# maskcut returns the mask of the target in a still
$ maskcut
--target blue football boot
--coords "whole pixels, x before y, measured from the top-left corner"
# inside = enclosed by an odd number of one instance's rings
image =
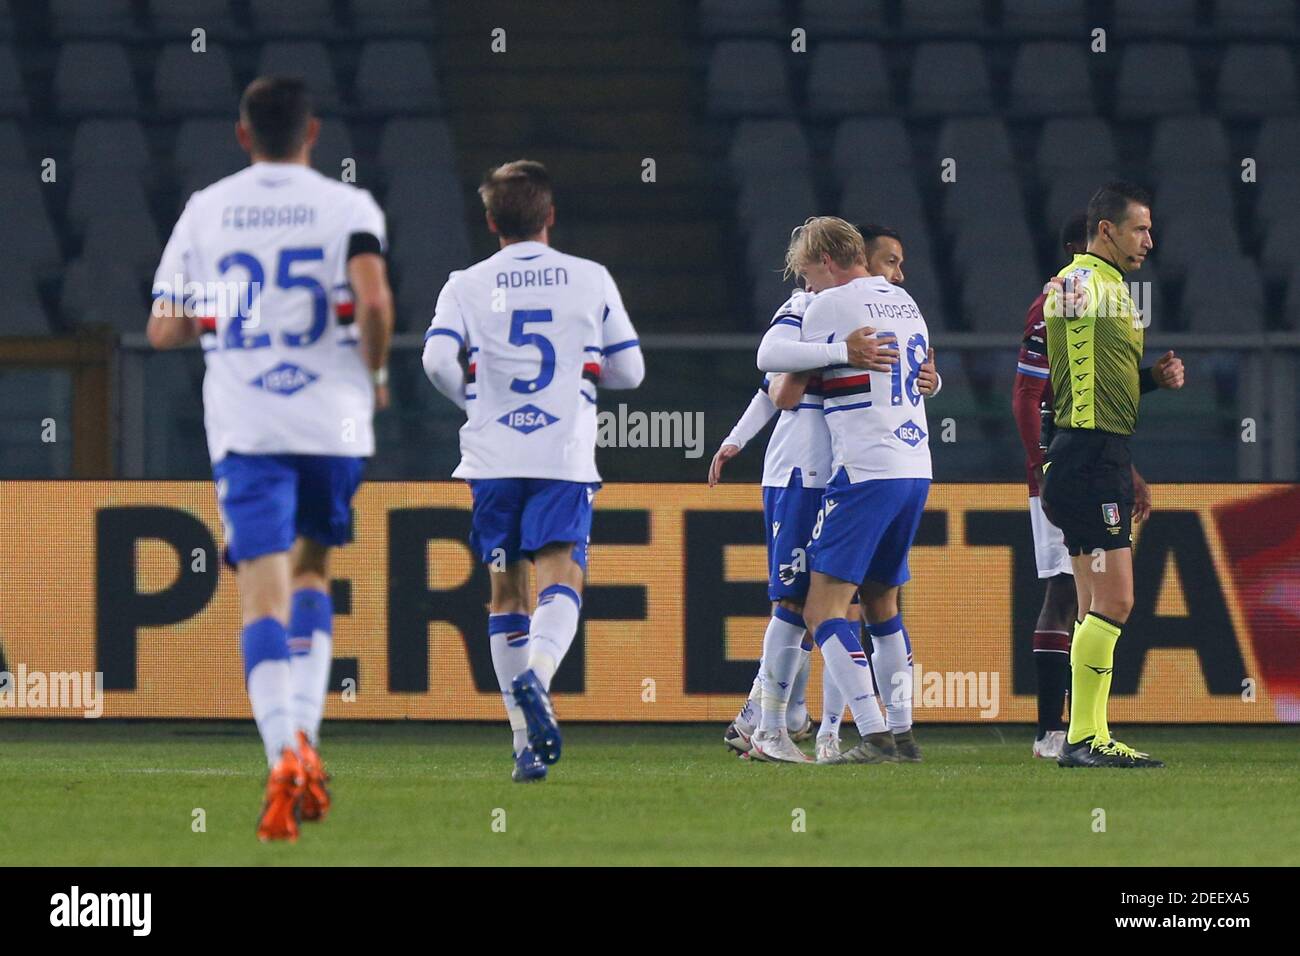
[[[520,752],[514,756],[515,764],[512,774],[512,781],[524,783],[546,780],[548,769],[531,747],[526,747]]]
[[[513,697],[525,716],[529,746],[545,765],[555,764],[560,759],[562,741],[549,694],[543,686],[534,671],[530,668],[515,678],[511,685]]]

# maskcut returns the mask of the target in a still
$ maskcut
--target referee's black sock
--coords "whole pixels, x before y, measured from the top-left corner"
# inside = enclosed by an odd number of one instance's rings
[[[1038,710],[1036,738],[1040,739],[1049,731],[1065,730],[1066,725],[1062,719],[1066,693],[1070,685],[1071,677],[1069,649],[1072,635],[1061,631],[1041,630],[1035,632],[1033,640],[1034,658],[1037,675],[1037,698]]]

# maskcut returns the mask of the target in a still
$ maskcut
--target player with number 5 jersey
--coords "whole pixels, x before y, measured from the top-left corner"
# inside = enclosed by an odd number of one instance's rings
[[[426,339],[423,363],[433,385],[468,414],[460,433],[462,460],[453,475],[468,480],[473,498],[470,547],[490,571],[491,597],[488,632],[493,661],[513,733],[514,779],[518,782],[542,780],[561,754],[561,739],[550,697],[552,679],[577,634],[594,497],[601,481],[595,464],[597,387],[634,389],[644,377],[644,362],[636,334],[609,270],[598,263],[559,252],[548,244],[554,213],[550,178],[542,164],[520,159],[491,170],[480,188],[489,229],[500,238],[499,252],[451,276],[442,289]],[[530,613],[529,561],[537,575],[537,609]]]

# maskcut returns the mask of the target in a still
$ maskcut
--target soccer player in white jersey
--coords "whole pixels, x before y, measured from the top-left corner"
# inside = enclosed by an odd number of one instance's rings
[[[561,737],[549,694],[553,677],[573,641],[578,625],[594,496],[601,482],[595,463],[597,388],[634,389],[644,378],[644,361],[635,331],[611,275],[603,265],[554,250],[548,240],[555,216],[550,177],[542,164],[521,159],[490,170],[480,189],[489,230],[500,238],[499,252],[450,277],[442,290],[426,339],[423,368],[436,388],[468,413],[460,434],[462,459],[453,476],[468,480],[473,497],[471,549],[490,570],[491,599],[488,629],[492,659],[513,732],[514,781],[540,780],[561,756]],[[528,560],[536,568],[537,606],[531,618]],[[468,375],[459,364],[462,351],[468,354]]]
[[[836,683],[847,699],[863,742],[841,756],[845,762],[873,763],[899,760],[900,750],[915,750],[911,730],[911,675],[909,643],[898,609],[898,589],[908,578],[907,556],[921,518],[929,488],[931,470],[922,381],[933,361],[928,331],[919,309],[904,289],[866,271],[866,246],[857,230],[839,218],[821,217],[808,220],[788,252],[788,264],[823,290],[804,315],[801,340],[829,347],[870,323],[881,340],[897,344],[899,351],[887,371],[861,371],[839,361],[822,371],[823,412],[831,437],[833,473],[814,526],[807,557],[812,571],[804,618]],[[882,716],[864,650],[844,610],[856,588],[873,638],[875,680],[886,699]]]
[[[762,483],[769,556],[769,597],[774,603],[769,632],[803,626],[802,609],[809,582],[805,551],[830,471],[830,440],[821,409],[821,381],[816,372],[770,374],[712,460],[709,478],[710,486],[717,484],[723,467],[780,411],[780,417],[767,446]],[[796,291],[776,312],[760,350],[765,360],[798,368],[820,368],[825,354],[819,347],[799,342],[801,319],[815,291],[811,286]],[[894,283],[903,282],[903,252],[900,235],[884,226],[861,226],[868,251],[867,270]],[[829,763],[839,752],[839,725],[846,702],[827,670],[823,675],[822,719],[817,742],[818,759]],[[761,721],[764,664],[761,660],[748,700],[724,734],[724,743],[741,754],[751,753],[751,738]],[[810,733],[811,723],[803,700],[810,662],[811,638],[802,633],[800,667],[790,687],[785,723],[794,744]],[[850,361],[867,362],[881,344],[866,327],[850,349]],[[921,387],[938,391],[938,375]]]
[[[903,280],[901,239],[896,232],[880,226],[865,226],[869,240],[856,228],[841,220],[814,216],[795,232],[787,252],[787,271],[800,274],[807,283],[825,290],[841,283],[835,272],[837,259],[841,267],[857,265],[869,275],[877,274],[887,282],[898,284]],[[869,325],[853,329],[843,336],[844,345],[789,340],[792,332],[771,330],[759,349],[758,366],[765,371],[795,373],[786,376],[794,392],[810,379],[808,369],[821,369],[818,384],[824,406],[828,374],[844,369],[864,368],[878,372],[892,372],[898,361],[894,337]],[[840,763],[848,759],[839,752],[839,724],[849,686],[839,683],[835,669],[827,667],[823,679],[823,720],[817,743],[817,760],[821,763]],[[762,733],[755,736],[751,756],[778,761],[799,761],[801,752],[778,734]],[[883,669],[879,679],[895,679],[894,666],[905,668],[910,678],[910,649],[895,662],[894,641],[872,640]],[[906,760],[919,762],[922,756],[911,732],[909,711],[895,723],[898,747]],[[932,362],[925,357],[915,383],[920,394],[936,394],[942,384]],[[849,592],[854,603],[847,606],[849,625],[861,641],[856,592]],[[854,351],[872,342],[874,360],[864,364],[853,360]],[[763,699],[784,708],[779,684],[774,691],[764,690]],[[850,357],[847,363],[837,361],[841,350]],[[802,321],[792,334],[802,338]],[[822,427],[826,427],[824,410],[820,407]],[[824,368],[828,358],[836,363]]]
[[[235,568],[242,613],[241,645],[249,698],[270,768],[257,834],[261,840],[297,840],[299,819],[323,820],[331,802],[318,750],[320,726],[332,657],[332,617],[327,551],[352,540],[350,502],[374,448],[372,413],[387,404],[386,366],[393,321],[391,292],[385,275],[385,217],[368,192],[323,176],[308,166],[319,129],[303,83],[293,78],[261,77],[249,85],[241,100],[237,136],[253,163],[191,196],[171,235],[156,275],[148,336],[154,348],[167,349],[200,341],[207,366],[203,389],[206,432],[224,531],[225,559]]]

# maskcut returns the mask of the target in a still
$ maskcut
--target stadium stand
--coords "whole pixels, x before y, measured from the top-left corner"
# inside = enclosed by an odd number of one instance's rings
[[[937,329],[1016,332],[1037,286],[1060,266],[1056,230],[1102,180],[1121,174],[1154,188],[1157,250],[1139,278],[1150,280],[1159,329],[1211,331],[1234,287],[1243,303],[1241,328],[1300,329],[1300,161],[1300,93],[1296,51],[1300,14],[1292,0],[1113,0],[1099,8],[1082,0],[706,0],[650,4],[613,0],[596,10],[568,4],[545,13],[523,0],[306,0],[289,8],[274,0],[38,0],[0,4],[0,211],[16,237],[4,268],[5,290],[25,314],[6,321],[5,332],[66,331],[94,324],[138,332],[160,244],[190,193],[246,163],[232,133],[237,93],[261,70],[290,71],[308,78],[324,118],[316,168],[337,176],[347,160],[388,211],[400,330],[423,328],[444,274],[490,249],[473,189],[488,164],[531,154],[555,169],[560,204],[557,242],[609,262],[646,332],[752,332],[790,287],[779,271],[790,229],[815,212],[898,227],[905,239],[907,283]],[[484,38],[497,23],[512,23],[510,57],[494,56]],[[952,392],[992,401],[977,368]],[[1199,269],[1209,241],[1227,265],[1214,280]],[[47,156],[58,162],[58,179],[45,183],[31,170]],[[1096,25],[1107,30],[1107,53],[1080,42]],[[548,38],[544,57],[523,40],[531,32]],[[1257,182],[1241,181],[1246,156],[1257,161]],[[204,27],[206,52],[193,50],[195,23]],[[794,29],[805,30],[806,53],[791,48]],[[609,239],[634,222],[638,241]],[[940,177],[947,158],[956,159],[956,180]],[[654,181],[641,179],[647,157],[658,165]]]

